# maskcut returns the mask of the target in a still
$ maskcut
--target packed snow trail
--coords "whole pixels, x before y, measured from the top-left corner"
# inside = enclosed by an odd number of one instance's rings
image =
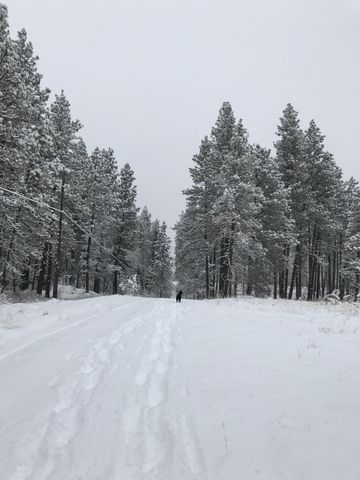
[[[297,302],[247,299],[202,301],[151,299],[113,296],[75,301],[52,301],[30,304],[0,305],[0,480],[324,480],[360,480],[360,314],[356,305],[326,305]]]
[[[0,337],[1,418],[0,429],[0,479],[5,480],[80,480],[205,479],[205,468],[194,425],[188,406],[187,392],[177,360],[177,343],[181,342],[176,321],[181,314],[181,307],[168,300],[139,299],[119,297],[108,297],[74,302],[49,302],[24,307],[29,314],[26,320],[33,323],[27,332],[25,320],[17,324],[16,318],[4,319],[9,335]],[[25,329],[20,335],[11,333],[16,331],[16,327]],[[16,309],[10,308],[11,315],[16,316]]]

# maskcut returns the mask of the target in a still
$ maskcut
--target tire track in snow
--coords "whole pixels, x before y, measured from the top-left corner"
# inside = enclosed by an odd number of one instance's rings
[[[35,344],[39,343],[48,338],[53,337],[65,331],[75,329],[81,325],[89,322],[90,321],[95,320],[99,318],[99,312],[95,313],[81,320],[76,321],[42,334],[37,337],[18,346],[5,353],[0,355],[0,362],[14,355]],[[123,309],[129,306],[129,303],[127,303],[112,309],[112,312]]]
[[[39,417],[37,431],[31,431],[21,442],[24,459],[16,470],[10,480],[50,480],[55,477],[64,478],[66,470],[70,471],[73,463],[72,452],[72,444],[87,420],[86,412],[87,408],[96,394],[96,390],[100,386],[104,374],[111,363],[115,350],[121,350],[121,341],[134,334],[135,330],[140,327],[146,318],[147,314],[135,317],[110,334],[99,339],[91,346],[90,352],[82,363],[80,368],[70,377],[60,376],[53,378],[49,385],[53,389],[58,400],[45,417]],[[121,307],[112,308],[111,313],[121,308]]]

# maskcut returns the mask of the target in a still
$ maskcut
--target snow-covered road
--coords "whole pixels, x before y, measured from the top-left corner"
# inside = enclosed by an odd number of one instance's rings
[[[112,296],[75,301],[53,301],[30,304],[0,305],[0,480],[276,480],[360,480],[360,319],[355,307],[309,305],[305,303],[261,301],[242,299],[235,301],[184,301],[181,305],[172,300]]]
[[[203,464],[193,425],[189,413],[185,385],[177,363],[175,349],[178,333],[175,324],[182,307],[173,302],[115,297],[109,297],[75,302],[51,302],[8,309],[7,313],[3,312],[6,328],[1,337],[0,377],[1,381],[0,466],[0,479],[5,480],[136,479],[202,478]]]

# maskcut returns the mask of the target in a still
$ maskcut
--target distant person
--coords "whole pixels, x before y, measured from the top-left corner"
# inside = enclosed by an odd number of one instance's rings
[[[176,302],[180,303],[182,298],[182,295],[183,293],[181,289],[177,294],[176,297]]]

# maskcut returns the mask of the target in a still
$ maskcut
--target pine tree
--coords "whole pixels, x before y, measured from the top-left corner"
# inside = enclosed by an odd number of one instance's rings
[[[27,40],[27,36],[24,30],[19,33],[16,41],[10,41],[7,30],[6,17],[6,9],[1,5],[2,45],[5,49],[2,53],[1,71],[1,79],[7,83],[1,86],[2,92],[2,120],[0,129],[1,147],[1,158],[0,181],[1,185],[21,195],[25,193],[32,198],[37,199],[42,191],[42,177],[47,174],[44,158],[42,157],[40,136],[43,132],[48,94],[48,90],[41,90],[41,77],[37,71],[37,57],[34,56],[32,46]],[[1,237],[2,265],[2,291],[8,284],[10,271],[13,284],[22,276],[22,288],[26,288],[28,283],[30,264],[36,252],[36,247],[32,233],[40,231],[42,220],[33,204],[25,202],[19,197],[3,196],[4,209],[7,213],[1,224]]]
[[[188,206],[185,212],[180,215],[180,218],[175,227],[176,232],[175,249],[175,275],[181,289],[185,296],[208,297],[208,287],[212,297],[216,294],[215,290],[216,286],[215,280],[216,270],[211,258],[207,259],[205,254],[208,252],[206,243],[204,241],[204,232],[201,225],[196,207]]]
[[[152,255],[148,282],[150,294],[154,296],[163,297],[170,297],[172,292],[172,262],[170,252],[170,248],[171,244],[166,232],[167,228],[165,223],[160,224],[159,220],[154,220],[152,227]]]
[[[89,157],[85,144],[78,134],[81,124],[71,118],[70,104],[62,91],[51,105],[47,104],[50,91],[41,87],[41,76],[37,70],[37,58],[24,30],[20,31],[15,40],[10,39],[6,7],[0,3],[0,90],[1,94],[0,117],[0,276],[1,292],[11,287],[15,290],[19,288],[36,290],[41,296],[45,287],[45,296],[49,297],[53,285],[53,295],[57,298],[60,282],[98,292],[117,292],[118,282],[117,277],[120,272],[122,285],[124,279],[131,283],[136,273],[135,251],[137,247],[138,225],[134,173],[127,163],[119,173],[113,150],[97,150]],[[144,278],[148,274],[153,257],[153,242],[148,231],[148,238],[142,241],[152,245],[143,251]],[[159,236],[166,245],[166,238],[161,227]],[[165,279],[161,294],[168,292]],[[163,266],[163,274],[165,278],[166,264],[166,260]],[[156,274],[153,264],[152,276]]]
[[[136,249],[134,252],[134,257],[132,262],[136,268],[137,277],[140,289],[142,295],[146,295],[149,293],[148,289],[147,280],[149,277],[149,272],[151,261],[152,251],[151,230],[152,228],[151,215],[146,207],[144,207],[137,219],[137,230]]]
[[[213,146],[214,178],[212,180],[216,190],[216,198],[223,197],[223,203],[226,202],[227,192],[224,185],[220,180],[220,173],[225,162],[226,157],[230,154],[232,141],[235,128],[235,119],[230,102],[224,102],[220,110],[218,118],[215,125],[212,130],[211,135]],[[231,276],[230,241],[227,229],[231,227],[229,224],[226,230],[221,233],[218,242],[214,245],[215,254],[219,261],[218,287],[221,295],[226,296],[230,295],[229,287]],[[220,224],[220,229],[224,226]]]
[[[293,233],[293,223],[290,217],[289,195],[282,181],[278,166],[274,159],[270,156],[270,150],[268,150],[256,145],[253,150],[255,184],[262,193],[261,205],[256,217],[260,223],[260,227],[257,233],[257,237],[261,245],[261,249],[253,263],[253,281],[255,293],[259,295],[267,292],[269,286],[273,281],[273,297],[277,299],[278,280],[279,274],[283,269],[286,258],[284,258],[284,245],[294,243]]]
[[[285,265],[279,276],[279,289],[280,297],[285,298],[292,298],[294,286],[296,281],[296,297],[300,299],[302,287],[302,275],[303,249],[306,221],[306,209],[304,203],[308,197],[307,185],[308,173],[305,165],[304,158],[304,134],[300,127],[300,122],[297,113],[291,104],[288,104],[283,112],[278,129],[277,134],[279,138],[275,143],[276,157],[285,187],[289,192],[291,216],[295,224],[296,242],[293,265],[291,280],[289,286],[289,262],[292,245],[288,243],[284,245],[284,251]]]
[[[330,153],[325,151],[322,134],[313,120],[305,133],[301,130],[298,114],[290,104],[285,109],[278,128],[275,159],[271,158],[270,152],[257,145],[253,147],[248,143],[248,135],[241,122],[236,124],[230,104],[224,103],[210,139],[203,141],[198,155],[193,156],[194,165],[190,170],[194,185],[185,191],[187,206],[176,226],[176,276],[182,287],[196,296],[209,295],[209,272],[214,271],[213,291],[222,296],[237,294],[238,283],[242,284],[243,294],[268,295],[272,282],[274,297],[292,298],[294,290],[297,298],[301,297],[306,285],[309,300],[318,298],[335,289],[340,289],[340,296],[356,282],[355,265],[346,249],[352,234],[348,228],[352,213],[347,215],[343,211],[352,212],[341,174]]]
[[[221,255],[222,261],[220,266],[219,285],[220,296],[226,297],[231,295],[231,287],[234,280],[234,251],[239,259],[243,264],[251,262],[251,258],[259,245],[257,241],[255,232],[258,227],[256,216],[260,203],[261,191],[256,188],[253,176],[253,164],[250,147],[248,143],[248,134],[240,119],[234,129],[229,152],[226,156],[218,178],[219,192],[215,207],[215,217],[221,233]],[[247,284],[248,293],[250,293],[251,285]]]
[[[193,218],[192,237],[193,250],[196,247],[196,253],[197,261],[203,265],[203,269],[205,273],[205,284],[198,284],[196,290],[201,292],[205,285],[205,294],[206,298],[210,298],[210,291],[213,297],[215,293],[215,284],[214,280],[215,272],[215,262],[211,265],[211,257],[212,253],[215,249],[216,239],[216,232],[214,226],[214,214],[213,207],[217,197],[217,188],[216,181],[217,175],[212,144],[206,136],[200,146],[199,153],[193,157],[194,167],[190,168],[190,172],[193,182],[193,186],[183,192],[187,198],[187,221]],[[180,223],[177,228],[180,232]]]
[[[115,256],[120,258],[124,261],[126,261],[131,250],[133,250],[136,239],[137,217],[138,208],[136,206],[136,190],[134,173],[129,164],[126,163],[120,171],[117,205],[117,210],[115,219],[115,245],[114,250]],[[118,274],[120,265],[115,265],[113,287],[113,293],[116,294],[118,290]],[[126,277],[125,272],[123,272],[123,282]],[[129,273],[134,273],[128,269],[127,272],[129,278]]]
[[[101,277],[99,271],[104,269],[101,264],[104,252],[100,250],[98,245],[93,245],[93,237],[100,239],[105,248],[113,247],[111,232],[116,221],[119,183],[116,161],[112,150],[101,150],[96,148],[90,158],[88,173],[88,190],[87,200],[89,216],[87,220],[86,229],[90,235],[87,236],[87,243],[84,254],[85,280],[85,291],[89,293],[91,274],[94,279]],[[114,267],[113,259],[107,259],[106,263],[110,262],[109,269],[113,271],[120,267],[116,265]],[[104,278],[105,283],[108,283],[108,279]]]
[[[54,171],[54,183],[53,187],[54,195],[52,201],[52,205],[61,211],[60,212],[57,219],[53,218],[50,223],[49,228],[48,255],[48,267],[46,295],[49,296],[49,286],[51,281],[52,273],[54,278],[53,293],[55,299],[58,295],[58,288],[59,278],[62,268],[62,250],[64,217],[62,212],[66,203],[65,196],[68,198],[72,192],[71,186],[68,183],[68,177],[72,169],[75,162],[75,145],[77,141],[77,134],[81,127],[81,122],[72,120],[69,102],[63,92],[55,96],[55,100],[50,107],[51,137],[52,144],[51,149],[52,163]]]

